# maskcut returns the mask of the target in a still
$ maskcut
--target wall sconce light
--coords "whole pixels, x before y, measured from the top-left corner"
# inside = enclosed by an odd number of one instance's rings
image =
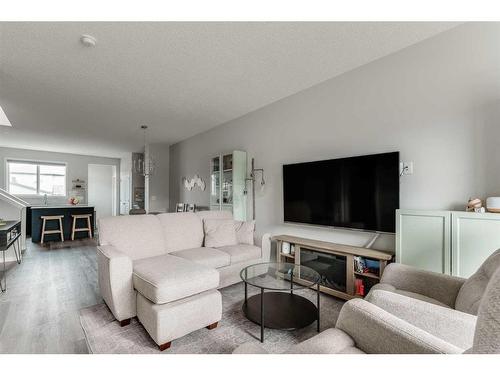
[[[248,194],[248,189],[247,191],[246,183],[247,181],[251,181],[252,189],[252,214],[254,221],[255,219],[255,190],[256,174],[260,172],[261,173],[261,177],[260,184],[262,190],[266,184],[264,176],[264,169],[260,168],[255,168],[255,162],[254,158],[252,158],[251,163],[251,170],[250,175],[249,177],[245,179],[245,189],[243,193],[246,195]]]

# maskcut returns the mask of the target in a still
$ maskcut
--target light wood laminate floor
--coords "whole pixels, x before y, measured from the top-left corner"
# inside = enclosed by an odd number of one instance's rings
[[[7,291],[0,294],[0,353],[88,353],[79,319],[78,311],[82,308],[102,302],[97,283],[96,249],[94,240],[76,241],[67,241],[62,244],[50,243],[43,247],[29,242],[21,265],[11,264],[7,276]]]

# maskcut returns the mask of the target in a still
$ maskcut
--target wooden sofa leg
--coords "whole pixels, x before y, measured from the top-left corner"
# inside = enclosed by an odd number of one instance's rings
[[[207,326],[206,328],[210,330],[214,329],[218,326],[218,322],[214,322],[216,323],[213,323]]]
[[[131,320],[130,318],[123,320],[119,322],[121,327],[122,327],[126,326],[130,324]]]
[[[159,345],[159,350],[162,351],[163,351],[170,348],[171,344],[171,342],[169,342]]]

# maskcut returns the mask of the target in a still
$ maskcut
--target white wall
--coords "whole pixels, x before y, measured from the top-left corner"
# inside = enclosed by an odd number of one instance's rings
[[[172,204],[179,201],[208,205],[210,191],[190,193],[181,187],[182,176],[198,174],[208,182],[210,156],[218,152],[236,149],[246,150],[250,158],[255,156],[257,167],[265,168],[267,184],[265,193],[256,200],[257,227],[260,232],[269,230],[275,233],[289,233],[362,246],[372,234],[283,224],[282,181],[282,164],[391,151],[401,151],[401,161],[414,161],[414,174],[401,179],[401,207],[423,209],[462,209],[468,197],[500,192],[498,138],[491,138],[490,130],[498,128],[498,118],[493,111],[500,95],[500,25],[496,23],[485,24],[466,24],[284,99],[172,146],[170,150],[170,200]],[[383,249],[394,249],[394,236],[383,236],[373,247]],[[486,184],[485,175],[496,176],[492,178]]]
[[[66,181],[67,195],[71,189],[71,181],[79,178],[88,182],[88,164],[99,164],[112,165],[116,166],[119,172],[120,166],[120,159],[72,154],[41,151],[20,149],[0,147],[0,187],[6,189],[6,158],[13,158],[43,161],[62,162],[67,163],[67,177]],[[49,204],[67,203],[68,197],[48,197]],[[43,197],[37,198],[23,197],[21,198],[33,204],[39,204],[43,203]],[[119,203],[119,194],[117,194],[117,207]]]
[[[148,144],[149,154],[153,158],[155,165],[155,174],[148,179],[148,195],[145,196],[149,199],[149,212],[167,212],[169,209],[169,146],[166,144],[158,143]]]

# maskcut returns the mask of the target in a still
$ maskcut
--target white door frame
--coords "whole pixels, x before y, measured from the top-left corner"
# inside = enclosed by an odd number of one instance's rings
[[[117,214],[117,202],[118,196],[117,185],[117,169],[116,165],[108,164],[100,164],[90,163],[88,164],[88,168],[89,170],[91,166],[107,166],[111,167],[113,172],[112,181],[112,216],[116,216]],[[88,181],[87,187],[89,190],[90,186],[90,181]],[[87,196],[89,196],[88,195],[88,191],[87,192]],[[87,197],[87,202],[89,198]]]

